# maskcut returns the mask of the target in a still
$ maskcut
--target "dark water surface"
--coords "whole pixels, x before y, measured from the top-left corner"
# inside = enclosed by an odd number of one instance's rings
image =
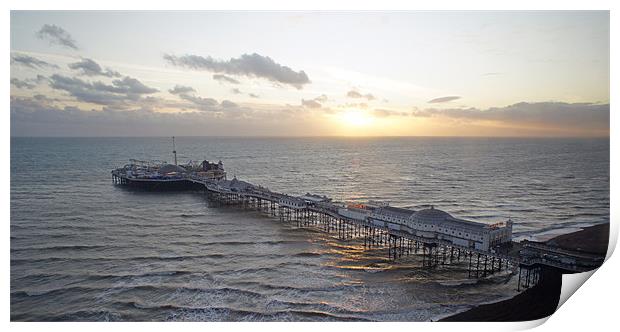
[[[483,280],[468,280],[462,266],[442,267],[431,272],[421,268],[420,258],[413,257],[390,263],[386,249],[363,250],[363,244],[356,241],[343,242],[321,232],[296,227],[256,213],[209,205],[202,193],[152,193],[131,191],[112,185],[110,171],[127,163],[130,158],[172,160],[170,138],[11,138],[11,320],[19,320],[349,320],[427,320],[516,294],[515,276],[506,273]],[[489,222],[514,219],[516,238],[542,239],[588,225],[609,222],[609,139],[363,138],[180,138],[176,138],[180,162],[192,159],[222,160],[230,176],[291,194],[323,193],[337,200],[385,200],[396,206],[413,207],[430,203],[459,217]]]

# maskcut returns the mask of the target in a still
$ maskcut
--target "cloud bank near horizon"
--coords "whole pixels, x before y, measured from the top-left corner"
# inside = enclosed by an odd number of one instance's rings
[[[552,102],[542,102],[532,103],[522,102],[504,107],[493,107],[485,110],[474,108],[456,108],[438,109],[434,108],[414,111],[410,114],[415,117],[427,118],[432,117],[453,119],[467,121],[489,121],[503,123],[511,123],[556,128],[561,127],[602,131],[609,130],[610,122],[610,104],[576,103]]]
[[[333,113],[332,109],[324,109],[315,99],[302,101],[303,106],[274,106],[261,110],[239,105],[229,99],[219,102],[215,99],[197,96],[191,87],[176,86],[169,91],[180,98],[183,103],[154,99],[150,104],[148,99],[136,99],[135,107],[129,108],[122,102],[127,102],[126,96],[115,97],[95,95],[84,98],[107,103],[101,111],[73,106],[62,106],[55,100],[40,94],[31,98],[11,97],[11,136],[65,136],[69,125],[76,135],[128,136],[137,134],[151,136],[165,135],[180,131],[190,135],[229,135],[239,130],[249,135],[273,135],[274,123],[280,123],[279,134],[293,136],[329,135],[329,132],[308,131],[309,124],[303,123],[303,108],[325,114]],[[548,102],[544,103],[520,103],[504,107],[485,109],[427,109],[408,112],[384,109],[374,109],[370,114],[378,119],[397,118],[404,120],[418,118],[426,119],[440,125],[449,125],[455,128],[489,122],[501,124],[507,128],[513,127],[527,130],[528,135],[553,136],[557,133],[573,132],[575,136],[607,136],[609,132],[609,104],[562,103]],[[163,104],[193,111],[176,113],[158,112],[157,106]],[[130,87],[123,85],[104,87],[126,92]],[[119,102],[126,108],[114,108]],[[76,82],[70,81],[70,87]]]

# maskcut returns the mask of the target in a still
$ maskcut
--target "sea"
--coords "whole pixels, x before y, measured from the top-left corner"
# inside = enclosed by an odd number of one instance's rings
[[[11,142],[10,177],[10,311],[11,321],[430,321],[486,303],[512,297],[517,293],[516,274],[509,270],[481,279],[470,279],[463,264],[444,265],[434,269],[423,268],[420,254],[389,261],[386,248],[365,249],[362,240],[342,241],[317,229],[305,228],[260,213],[214,204],[201,191],[177,192],[149,192],[132,190],[113,184],[110,171],[129,163],[130,159],[173,161],[171,138],[12,138]],[[281,138],[176,137],[179,163],[207,160],[223,162],[229,176],[277,191],[297,195],[308,193],[327,195],[336,201],[361,202],[378,199],[399,207],[417,209],[431,204],[459,218],[492,223],[512,219],[515,239],[544,240],[591,225],[609,222],[610,139],[554,138]]]

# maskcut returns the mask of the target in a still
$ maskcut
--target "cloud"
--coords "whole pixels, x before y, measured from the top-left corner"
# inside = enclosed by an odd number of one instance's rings
[[[221,102],[221,106],[225,108],[235,108],[239,106],[235,103],[231,101],[228,100],[224,100]]]
[[[141,96],[158,92],[158,90],[147,86],[136,79],[129,77],[125,77],[122,79],[113,80],[111,85],[99,81],[91,83],[77,78],[73,78],[57,74],[50,76],[50,86],[54,89],[64,91],[75,98],[79,101],[102,105],[127,106],[126,103],[138,101],[143,97]]]
[[[140,129],[145,123],[149,123],[152,127],[161,127],[168,125],[167,121],[174,121],[174,116],[161,116],[147,109],[140,109],[128,111],[105,108],[101,111],[95,110],[83,110],[77,107],[69,106],[60,107],[53,104],[53,100],[45,97],[39,98],[24,98],[11,96],[10,108],[11,134],[19,136],[38,136],[42,135],[65,136],[69,135],[82,136],[107,136],[116,134],[127,135],[135,135],[135,131]]]
[[[121,110],[111,107],[104,107],[100,110],[87,108],[83,104],[78,107],[62,106],[54,100],[46,97],[32,98],[11,96],[10,105],[10,123],[12,136],[153,136],[194,135],[216,135],[220,136],[241,135],[301,135],[317,134],[318,129],[306,123],[300,123],[295,117],[297,113],[288,107],[278,106],[262,109],[254,109],[242,107],[234,107],[233,102],[222,102],[215,112],[186,111],[174,112],[162,112],[146,107],[139,107]]]
[[[47,80],[48,79],[44,76],[42,75],[38,75],[34,78],[29,78],[21,80],[16,78],[11,78],[10,83],[14,86],[20,89],[33,89],[39,84]]]
[[[34,89],[36,86],[37,85],[26,80],[22,80],[15,78],[11,78],[10,81],[11,85],[12,85],[20,89]]]
[[[67,66],[71,69],[80,71],[80,74],[86,76],[95,76],[118,77],[123,76],[118,72],[112,70],[108,68],[104,71],[100,65],[93,60],[88,58],[84,58],[78,62],[72,63]]]
[[[192,93],[195,92],[195,89],[191,87],[188,86],[176,85],[175,86],[173,89],[168,90],[171,94],[175,95]]]
[[[114,80],[112,81],[112,85],[107,85],[100,82],[95,82],[94,85],[99,88],[111,92],[132,95],[152,94],[159,91],[157,89],[146,86],[137,79],[126,76],[122,79]]]
[[[249,96],[252,98],[260,98],[260,96],[256,94],[250,93],[248,93],[248,97]]]
[[[59,68],[57,65],[49,63],[39,59],[26,55],[17,54],[11,53],[11,64],[16,64],[25,66],[33,69],[37,69],[49,67],[50,68]]]
[[[377,109],[373,110],[372,115],[376,117],[383,118],[394,116],[408,116],[412,113],[383,109]]]
[[[441,97],[430,100],[428,103],[442,103],[449,102],[460,99],[462,97],[458,96],[444,96],[446,97]]]
[[[60,27],[52,24],[45,24],[36,34],[38,38],[44,40],[49,40],[50,44],[54,44],[58,45],[75,50],[78,50],[76,43],[70,35],[70,34]]]
[[[494,107],[483,110],[475,108],[459,109],[436,109],[414,110],[412,115],[418,117],[428,117],[447,118],[470,121],[492,121],[520,125],[531,125],[545,127],[609,131],[610,104],[575,103],[553,102],[547,102],[529,103],[523,102],[503,107]]]
[[[327,95],[323,94],[313,99],[316,101],[323,103],[328,101],[328,99]]]
[[[320,108],[322,107],[321,103],[320,103],[313,99],[309,100],[302,99],[301,102],[302,106],[310,108]]]
[[[337,106],[340,108],[356,108],[367,109],[369,104],[361,102],[363,103],[347,103],[339,105]]]
[[[237,88],[234,88],[230,90],[233,94],[240,94],[243,92]]]
[[[301,105],[304,107],[316,109],[317,108],[321,108],[323,107],[323,103],[328,101],[328,97],[324,94],[321,95],[312,99],[307,100],[303,99],[301,101]]]
[[[225,75],[217,74],[212,75],[213,79],[218,80],[218,81],[233,84],[239,84],[241,83],[237,80],[231,77]]]
[[[179,97],[194,104],[197,108],[197,109],[207,111],[213,111],[218,109],[214,107],[219,105],[219,104],[216,99],[210,98],[205,98],[197,96],[185,94],[180,94]]]
[[[254,53],[252,54],[244,54],[237,58],[232,58],[227,61],[216,60],[209,56],[206,57],[194,55],[175,56],[166,54],[163,58],[172,65],[197,70],[204,70],[231,75],[261,78],[277,83],[290,85],[298,89],[302,89],[305,84],[309,84],[310,80],[304,71],[295,71],[288,67],[277,63],[272,58]]]
[[[196,90],[188,86],[176,85],[174,88],[169,90],[171,94],[176,95],[181,99],[190,103],[185,105],[175,105],[175,106],[187,109],[192,109],[200,111],[215,112],[220,112],[224,109],[235,109],[239,108],[239,105],[229,100],[225,100],[220,103],[215,99],[211,98],[205,98],[195,95]]]
[[[369,93],[365,94],[363,94],[357,91],[353,90],[352,90],[347,93],[347,97],[352,98],[365,98],[370,101],[375,99],[377,98],[373,95]]]

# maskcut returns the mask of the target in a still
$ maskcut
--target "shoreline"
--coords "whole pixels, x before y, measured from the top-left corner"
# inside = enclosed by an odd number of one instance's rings
[[[540,319],[552,315],[558,307],[562,283],[562,272],[552,268],[543,269],[543,278],[539,284],[520,293],[511,298],[492,303],[479,305],[470,309],[437,320],[446,322],[487,321],[505,322],[512,321],[526,321]],[[560,235],[545,241],[546,244],[553,245],[561,248],[574,250],[606,256],[609,239],[609,223],[605,223],[587,227],[575,232]]]

